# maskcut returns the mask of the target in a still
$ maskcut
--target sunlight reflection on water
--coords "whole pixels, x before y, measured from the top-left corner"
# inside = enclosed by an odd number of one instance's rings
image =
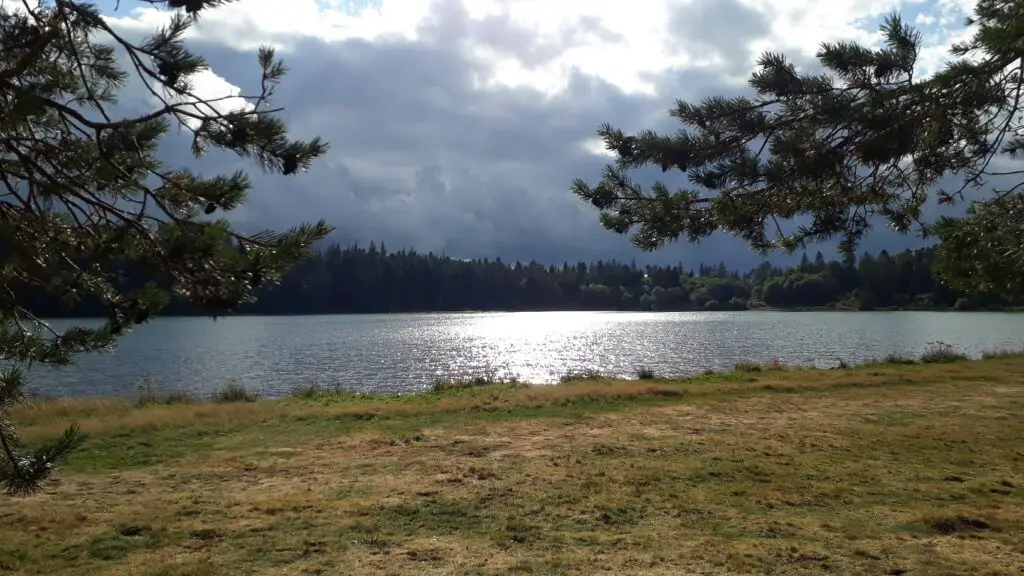
[[[274,317],[233,317],[214,321],[197,318],[163,318],[142,327],[123,339],[116,352],[84,356],[76,366],[55,370],[33,370],[33,388],[52,395],[134,395],[139,381],[148,381],[156,391],[185,390],[197,395],[205,395],[232,381],[271,396],[286,393],[297,385],[317,384],[357,390],[400,393],[421,390],[436,378],[480,375],[513,376],[535,383],[552,383],[568,371],[595,370],[615,376],[631,377],[641,365],[665,376],[690,375],[706,369],[726,370],[739,361],[762,361],[775,358],[788,363],[835,365],[838,361],[857,362],[891,353],[918,355],[930,342],[944,340],[973,355],[987,348],[1018,347],[1024,342],[1024,325],[1015,314],[914,312],[817,313],[748,312],[660,313],[558,312]]]

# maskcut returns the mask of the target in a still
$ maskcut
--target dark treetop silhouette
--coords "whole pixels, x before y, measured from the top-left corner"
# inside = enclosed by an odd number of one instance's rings
[[[1016,303],[992,294],[960,292],[933,278],[934,249],[862,255],[858,260],[826,261],[820,251],[812,261],[805,254],[799,266],[784,268],[766,263],[742,273],[728,269],[724,263],[684,268],[683,264],[639,267],[632,263],[605,261],[548,266],[538,263],[507,263],[500,260],[465,260],[407,250],[392,251],[372,243],[367,247],[328,247],[289,270],[278,283],[265,286],[256,301],[238,306],[238,312],[250,314],[315,314],[495,310],[688,310],[743,309],[764,306],[787,308],[834,306],[862,309],[898,307],[933,309],[951,308],[1002,307]],[[28,293],[22,300],[35,314],[45,316],[102,316],[105,307],[99,301],[83,301],[72,307]],[[147,282],[137,265],[124,265],[125,284],[140,286]],[[202,311],[176,299],[161,314],[196,314]]]

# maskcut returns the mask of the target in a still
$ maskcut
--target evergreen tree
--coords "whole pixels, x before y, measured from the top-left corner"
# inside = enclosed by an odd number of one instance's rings
[[[631,233],[634,244],[649,251],[678,238],[694,241],[721,230],[740,236],[759,252],[780,248],[791,252],[814,242],[838,237],[840,250],[852,255],[863,235],[881,218],[900,231],[938,236],[940,243],[937,272],[950,283],[965,290],[996,290],[1011,298],[1024,293],[1024,225],[1019,217],[1024,205],[1018,166],[1011,161],[1024,146],[1020,95],[1024,67],[1020,55],[1020,31],[1024,23],[1024,3],[1016,0],[978,0],[971,24],[978,25],[967,42],[952,46],[950,62],[931,78],[914,75],[923,37],[894,13],[881,26],[883,45],[876,49],[850,42],[824,43],[816,56],[824,71],[802,73],[782,54],[765,53],[749,82],[756,96],[714,97],[697,104],[680,101],[671,112],[686,128],[667,136],[647,130],[631,136],[606,124],[599,131],[607,149],[617,157],[594,187],[577,179],[572,191],[600,210],[603,226],[620,234]],[[645,189],[630,178],[629,171],[649,164],[687,174],[689,186],[675,191],[660,181]],[[965,217],[925,221],[921,209],[930,198],[947,204],[965,200],[971,202]],[[961,178],[951,190],[939,189],[941,178]],[[982,194],[967,198],[965,192],[981,188]]]
[[[251,183],[244,172],[209,178],[161,161],[155,153],[165,133],[179,127],[190,135],[195,156],[216,147],[255,160],[263,169],[284,175],[299,174],[328,149],[324,141],[292,141],[271,103],[273,88],[287,71],[269,47],[258,51],[260,92],[235,109],[226,109],[223,99],[205,99],[193,93],[189,78],[206,68],[205,61],[187,49],[182,37],[202,12],[231,0],[145,0],[174,10],[167,25],[141,42],[133,42],[113,29],[91,2],[67,0],[40,0],[0,5],[0,277],[0,483],[12,495],[35,491],[51,474],[56,463],[84,439],[73,425],[59,438],[32,450],[20,442],[9,419],[10,408],[22,399],[23,368],[34,363],[67,364],[79,353],[107,348],[134,325],[144,322],[174,297],[214,316],[252,299],[261,284],[278,279],[291,265],[308,257],[311,245],[331,231],[324,222],[299,226],[285,233],[240,234],[220,215],[242,204]],[[100,328],[75,327],[58,334],[40,320],[40,302],[85,303],[102,312],[107,320]],[[149,113],[125,118],[113,108],[128,79],[140,81],[162,103]],[[141,282],[124,282],[126,272]]]

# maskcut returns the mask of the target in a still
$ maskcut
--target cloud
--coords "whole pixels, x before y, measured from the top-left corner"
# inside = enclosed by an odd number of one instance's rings
[[[627,130],[675,130],[666,113],[677,97],[689,100],[740,91],[759,52],[772,47],[808,60],[821,40],[843,38],[873,41],[879,17],[900,5],[894,0],[844,0],[826,4],[804,0],[686,0],[599,1],[595,0],[384,0],[377,2],[337,2],[306,0],[244,0],[208,12],[190,34],[190,46],[206,58],[213,69],[195,87],[216,97],[235,90],[251,92],[259,79],[254,49],[265,42],[277,46],[290,69],[276,96],[295,137],[323,136],[332,150],[305,175],[289,178],[252,172],[256,186],[249,202],[231,216],[243,227],[282,227],[322,217],[337,226],[339,241],[376,241],[463,256],[550,261],[607,258],[689,262],[726,260],[743,267],[759,260],[741,242],[717,236],[695,247],[677,245],[651,255],[637,253],[624,238],[601,229],[596,214],[567,190],[574,177],[596,180],[606,160],[595,148],[595,130],[604,121]],[[930,43],[942,47],[959,29],[945,21],[963,6],[944,0],[925,6],[907,2],[904,8],[935,19],[928,29]],[[111,22],[124,33],[139,34],[162,23],[167,13],[137,6],[110,13]],[[247,166],[246,162],[219,153],[205,160],[202,169],[219,172]]]
[[[696,2],[676,4],[670,11],[669,26],[673,33],[670,44],[673,49],[689,55],[694,62],[705,62],[713,65],[732,78],[742,78],[747,75],[756,53],[750,49],[752,45],[769,37],[771,33],[771,21],[768,14],[736,1],[726,0],[722,2]]]

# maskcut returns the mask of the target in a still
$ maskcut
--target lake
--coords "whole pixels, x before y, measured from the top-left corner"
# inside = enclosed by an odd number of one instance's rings
[[[597,370],[610,375],[632,377],[639,366],[651,367],[658,376],[681,376],[730,368],[738,361],[771,361],[835,367],[841,359],[851,364],[894,353],[918,356],[931,342],[944,341],[973,356],[987,349],[1024,347],[1024,316],[1005,313],[927,312],[785,312],[749,311],[656,313],[592,312],[459,313],[376,315],[201,318],[160,318],[123,337],[115,351],[83,355],[73,367],[32,369],[29,390],[49,395],[76,396],[136,396],[140,383],[159,393],[183,390],[195,396],[207,396],[229,383],[238,383],[269,397],[286,394],[297,386],[314,384],[371,392],[406,393],[422,390],[437,378],[479,375],[512,376],[535,383],[554,382],[567,371]],[[61,328],[75,322],[61,319],[52,324]]]

